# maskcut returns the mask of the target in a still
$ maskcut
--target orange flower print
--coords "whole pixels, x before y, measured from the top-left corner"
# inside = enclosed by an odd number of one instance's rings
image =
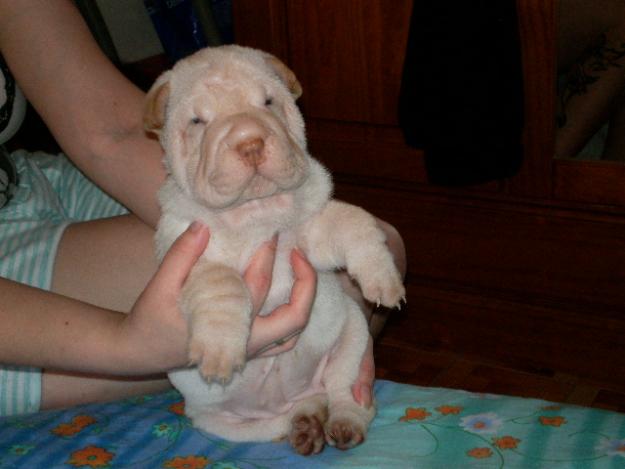
[[[66,424],[60,424],[50,431],[57,436],[64,437],[69,437],[73,436],[81,431],[82,427],[73,424],[69,424],[65,423]]]
[[[94,417],[87,415],[77,415],[72,419],[72,423],[79,426],[83,427],[83,428],[96,422],[96,420]]]
[[[170,405],[168,409],[171,412],[178,415],[184,415],[184,407],[185,409],[184,401],[180,401]]]
[[[88,466],[92,468],[103,467],[108,466],[108,463],[114,458],[114,453],[109,452],[103,448],[93,446],[89,446],[83,449],[73,452],[68,463],[69,464],[75,467],[81,467]]]
[[[559,427],[567,423],[566,418],[559,416],[550,417],[544,416],[540,416],[539,419],[540,423],[545,426],[550,426]]]
[[[467,450],[467,455],[474,458],[479,459],[483,459],[491,457],[493,454],[492,450],[489,448],[483,447],[485,448],[474,448],[468,451]]]
[[[165,461],[164,466],[165,468],[174,469],[202,469],[206,467],[212,462],[209,459],[203,456],[188,456],[184,457],[179,456]]]
[[[423,420],[432,415],[424,408],[407,408],[405,411],[405,415],[398,420],[402,421],[419,420]]]
[[[460,413],[463,409],[461,406],[457,406],[443,405],[444,406],[437,407],[436,410],[443,415],[456,415]]]
[[[63,437],[69,437],[73,436],[81,431],[86,427],[98,421],[93,417],[88,415],[79,415],[74,417],[70,423],[66,423],[60,424],[52,430],[52,433],[58,436]]]
[[[500,438],[493,438],[493,444],[497,447],[501,449],[513,449],[517,448],[521,440],[518,439],[511,436],[504,436]]]

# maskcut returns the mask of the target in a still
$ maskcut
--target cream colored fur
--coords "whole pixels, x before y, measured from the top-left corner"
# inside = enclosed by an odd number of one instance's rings
[[[375,412],[355,403],[350,388],[356,379],[368,337],[367,325],[358,305],[343,292],[333,271],[344,267],[359,283],[367,299],[391,307],[398,306],[406,291],[374,218],[362,209],[331,199],[332,185],[328,172],[307,153],[303,121],[294,101],[301,91],[293,73],[274,57],[260,51],[236,46],[226,46],[201,51],[177,64],[157,80],[149,94],[146,109],[146,127],[159,135],[170,175],[159,194],[163,214],[156,235],[157,251],[160,257],[193,220],[200,220],[211,228],[211,242],[184,285],[180,306],[190,325],[189,358],[196,366],[170,373],[171,381],[186,399],[186,412],[199,428],[232,440],[265,441],[289,436],[298,452],[317,452],[324,443],[317,438],[310,451],[297,443],[309,434],[304,421],[313,415],[324,429],[326,441],[344,448],[360,443]],[[281,355],[246,361],[246,346],[250,330],[252,306],[242,275],[256,249],[275,234],[279,235],[272,285],[261,315],[288,301],[293,278],[289,260],[290,251],[297,246],[319,271],[317,293],[309,323],[293,349]],[[345,428],[354,435],[339,435]]]

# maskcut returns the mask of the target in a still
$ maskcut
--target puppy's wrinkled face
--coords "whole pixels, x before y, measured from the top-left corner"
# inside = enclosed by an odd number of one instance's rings
[[[302,117],[294,102],[301,90],[292,73],[274,57],[260,51],[236,46],[203,49],[178,63],[174,68],[159,78],[149,93],[145,117],[146,128],[159,134],[166,156],[166,163],[179,186],[197,201],[210,208],[225,209],[238,206],[250,200],[263,199],[291,190],[301,185],[308,175],[309,166]]]

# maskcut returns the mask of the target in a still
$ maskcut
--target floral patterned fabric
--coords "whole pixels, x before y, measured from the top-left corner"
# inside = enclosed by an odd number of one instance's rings
[[[327,447],[320,455],[305,457],[297,456],[285,442],[256,444],[232,443],[194,429],[183,414],[184,402],[176,391],[116,402],[0,419],[0,468],[191,468],[240,469],[283,468],[440,468],[625,468],[625,414],[556,404],[544,401],[472,393],[456,390],[418,387],[378,380],[374,388],[379,410],[364,444],[346,452]]]

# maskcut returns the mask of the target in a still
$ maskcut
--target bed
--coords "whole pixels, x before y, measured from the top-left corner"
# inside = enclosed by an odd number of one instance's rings
[[[319,456],[301,457],[292,451],[287,442],[263,443],[232,443],[194,429],[183,413],[185,403],[176,391],[138,397],[109,403],[88,405],[61,410],[0,419],[0,468],[189,468],[250,469],[294,467],[301,468],[458,468],[625,468],[625,414],[559,404],[540,400],[474,393],[458,390],[421,387],[379,380],[374,389],[379,409],[365,444],[346,452],[327,447]]]

